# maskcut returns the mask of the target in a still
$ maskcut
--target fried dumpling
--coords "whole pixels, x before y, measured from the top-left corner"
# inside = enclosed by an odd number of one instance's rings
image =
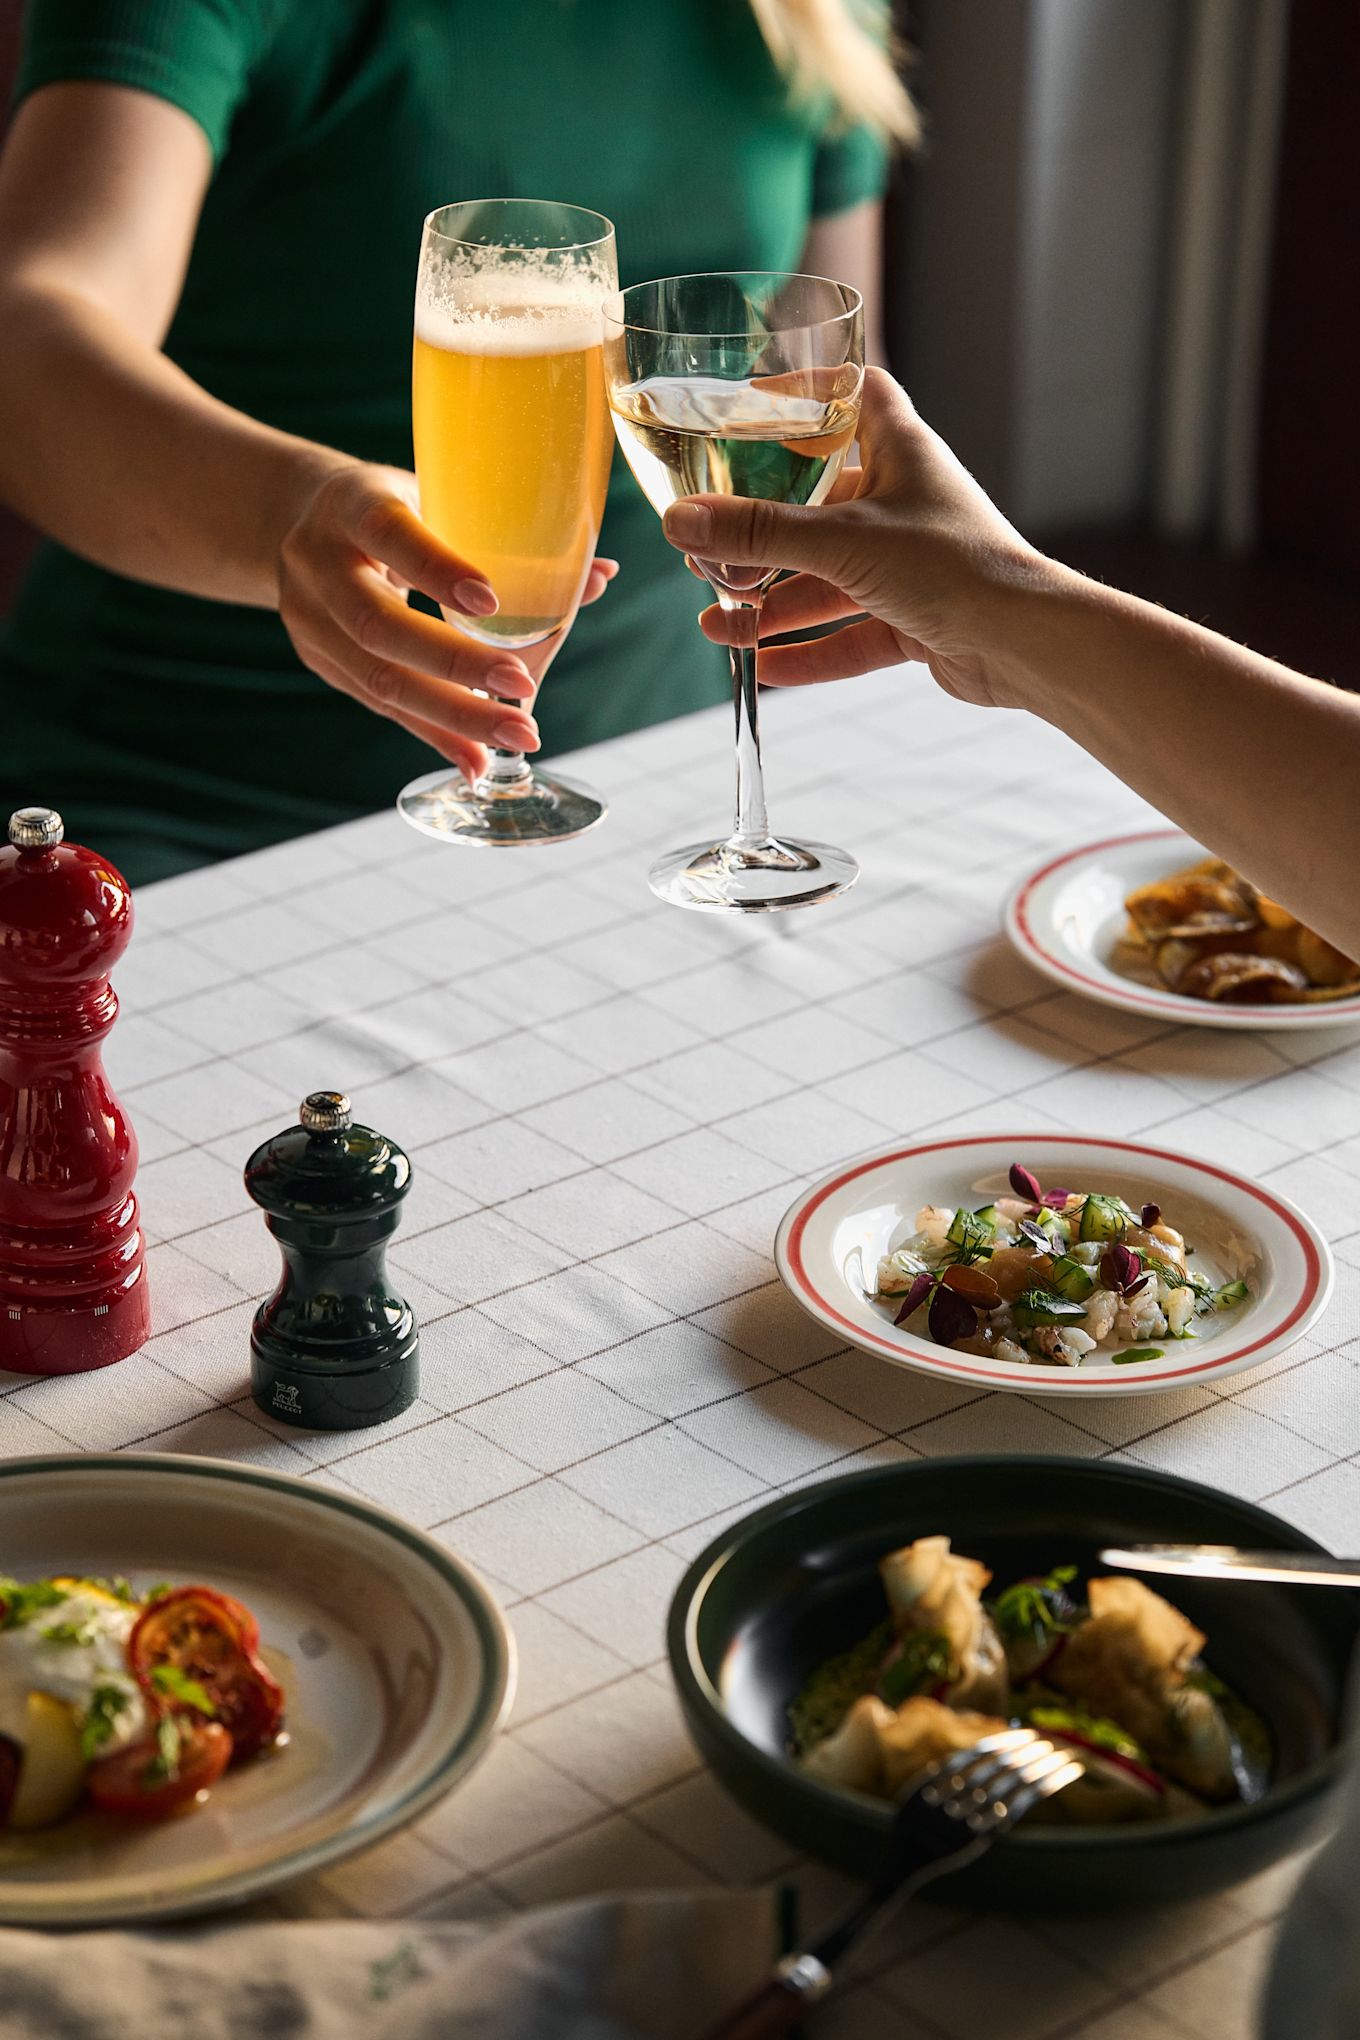
[[[1008,1723],[998,1716],[955,1710],[923,1695],[910,1698],[896,1711],[875,1696],[865,1695],[853,1703],[838,1728],[807,1752],[801,1760],[804,1770],[822,1783],[894,1798],[927,1766],[952,1752],[970,1749],[984,1737],[1006,1729]]]
[[[1160,1767],[1194,1791],[1212,1799],[1231,1797],[1235,1789],[1232,1734],[1213,1695],[1188,1682],[1206,1638],[1184,1615],[1140,1582],[1123,1576],[1090,1580],[1088,1592],[1090,1617],[1068,1636],[1065,1648],[1046,1676],[1051,1684],[1076,1699],[1089,1714],[1117,1721]]]
[[[1192,868],[1136,889],[1126,897],[1125,907],[1135,928],[1146,941],[1156,943],[1168,937],[1189,937],[1250,930],[1257,922],[1254,894],[1247,882],[1214,860],[1209,865]]]
[[[881,1732],[894,1722],[893,1710],[874,1695],[864,1695],[853,1703],[837,1728],[802,1756],[803,1768],[821,1783],[871,1793],[883,1792]]]
[[[882,1559],[879,1567],[895,1627],[900,1634],[910,1631],[935,1632],[944,1638],[950,1651],[951,1673],[942,1696],[954,1707],[1003,1712],[1008,1702],[1009,1686],[1004,1649],[980,1598],[992,1575],[979,1561],[953,1554],[947,1536],[924,1537]]]
[[[1301,968],[1280,958],[1230,951],[1200,956],[1180,973],[1173,987],[1179,994],[1216,1003],[1283,1004],[1298,1003],[1309,982]]]
[[[923,1695],[908,1699],[889,1720],[878,1727],[882,1790],[894,1798],[928,1765],[954,1752],[970,1749],[982,1739],[1007,1728],[1007,1721],[995,1715],[952,1708]]]

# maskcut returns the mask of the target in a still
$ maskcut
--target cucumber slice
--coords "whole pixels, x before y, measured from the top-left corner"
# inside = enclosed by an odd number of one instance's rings
[[[1076,1303],[1084,1303],[1096,1285],[1094,1271],[1083,1262],[1064,1254],[1055,1261],[1050,1281],[1051,1289],[1066,1300]]]
[[[1106,1241],[1119,1238],[1126,1229],[1128,1221],[1122,1200],[1094,1194],[1089,1194],[1082,1208],[1079,1232],[1080,1239],[1087,1241],[1095,1240]]]
[[[995,1226],[981,1213],[974,1213],[961,1206],[956,1212],[946,1234],[947,1241],[967,1251],[976,1251],[990,1244],[995,1235]]]
[[[994,1203],[977,1208],[972,1215],[976,1219],[988,1225],[995,1231],[1000,1223],[1000,1215]]]
[[[1246,1300],[1249,1293],[1248,1286],[1244,1280],[1239,1279],[1223,1285],[1214,1296],[1215,1307],[1219,1309],[1229,1309]]]
[[[1017,1327],[1026,1330],[1042,1326],[1077,1325],[1085,1316],[1084,1306],[1052,1290],[1035,1287],[1025,1290],[1012,1306],[1013,1319]]]

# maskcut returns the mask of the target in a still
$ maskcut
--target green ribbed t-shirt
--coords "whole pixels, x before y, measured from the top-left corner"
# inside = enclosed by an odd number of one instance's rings
[[[848,208],[882,189],[884,152],[864,130],[834,131],[827,110],[792,105],[743,0],[29,0],[20,97],[59,79],[103,80],[143,89],[183,107],[207,132],[216,165],[166,352],[216,396],[269,423],[375,460],[409,466],[411,308],[421,219],[439,203],[479,195],[554,196],[605,212],[616,224],[622,282],[700,269],[796,267],[811,218]],[[143,879],[374,809],[437,759],[414,739],[331,690],[301,667],[276,616],[132,583],[50,545],[40,554],[0,643],[0,690],[7,736],[0,755],[0,804],[55,803],[78,835]],[[624,569],[605,599],[582,614],[547,679],[538,710],[545,752],[576,747],[720,699],[724,661],[696,630],[699,595],[620,460],[615,464],[601,545]]]

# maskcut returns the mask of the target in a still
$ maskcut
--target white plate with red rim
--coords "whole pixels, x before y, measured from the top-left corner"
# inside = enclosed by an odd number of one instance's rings
[[[1360,1020],[1360,997],[1306,1005],[1230,1004],[1188,997],[1116,969],[1112,956],[1128,922],[1123,903],[1130,892],[1212,854],[1185,833],[1169,827],[1106,839],[1066,851],[1026,877],[1011,895],[1004,912],[1005,932],[1021,957],[1060,986],[1110,1006],[1170,1022],[1233,1029],[1318,1029]]]
[[[1315,1225],[1286,1198],[1212,1162],[1145,1143],[1074,1135],[1018,1133],[899,1142],[847,1163],[800,1196],[778,1227],[774,1253],[781,1278],[799,1303],[845,1342],[924,1374],[966,1386],[1079,1397],[1156,1393],[1225,1378],[1261,1364],[1293,1345],[1318,1319],[1330,1296],[1334,1270],[1329,1247]],[[977,1206],[1009,1191],[1008,1170],[1019,1162],[1045,1185],[1117,1194],[1136,1210],[1153,1201],[1196,1251],[1193,1263],[1219,1282],[1245,1272],[1250,1294],[1237,1308],[1198,1320],[1195,1338],[1149,1340],[1161,1357],[1120,1364],[1098,1351],[1077,1367],[1013,1364],[940,1346],[893,1323],[898,1300],[873,1297],[878,1261],[916,1231],[916,1214],[924,1204]]]

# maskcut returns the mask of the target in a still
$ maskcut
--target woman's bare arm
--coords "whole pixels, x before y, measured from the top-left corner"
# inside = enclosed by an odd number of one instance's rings
[[[812,221],[801,258],[802,272],[847,283],[860,292],[864,302],[866,360],[881,365],[887,363],[883,329],[883,206],[879,200],[869,200],[847,210]]]
[[[186,113],[147,93],[101,82],[46,85],[19,107],[0,163],[0,496],[38,527],[113,571],[199,595],[278,609],[300,656],[323,678],[477,772],[491,740],[534,750],[539,739],[527,709],[483,699],[473,687],[530,702],[536,682],[523,658],[482,645],[406,605],[404,588],[417,587],[449,609],[486,615],[496,603],[481,574],[442,544],[418,519],[414,477],[275,430],[214,399],[160,352],[182,285],[212,164],[206,136]],[[588,597],[603,590],[608,568],[594,573]]]
[[[0,492],[30,521],[94,560],[125,574],[207,596],[268,607],[277,603],[276,553],[307,492],[345,459],[263,426],[211,398],[159,351],[180,293],[212,164],[207,138],[187,113],[142,91],[74,82],[47,87],[20,107],[0,162],[0,327],[6,335],[0,382]]]
[[[841,478],[835,498],[817,510],[710,496],[671,506],[664,521],[668,538],[693,556],[800,569],[766,597],[762,630],[772,637],[840,620],[842,629],[802,643],[771,645],[761,652],[762,681],[795,686],[849,676],[906,660],[923,660],[946,691],[979,705],[1027,709],[1060,728],[1151,802],[1351,957],[1360,957],[1360,700],[1145,602],[1094,583],[1041,555],[1011,527],[889,376],[868,372],[861,429],[864,468]],[[725,613],[714,607],[701,620],[711,638],[726,639]]]

